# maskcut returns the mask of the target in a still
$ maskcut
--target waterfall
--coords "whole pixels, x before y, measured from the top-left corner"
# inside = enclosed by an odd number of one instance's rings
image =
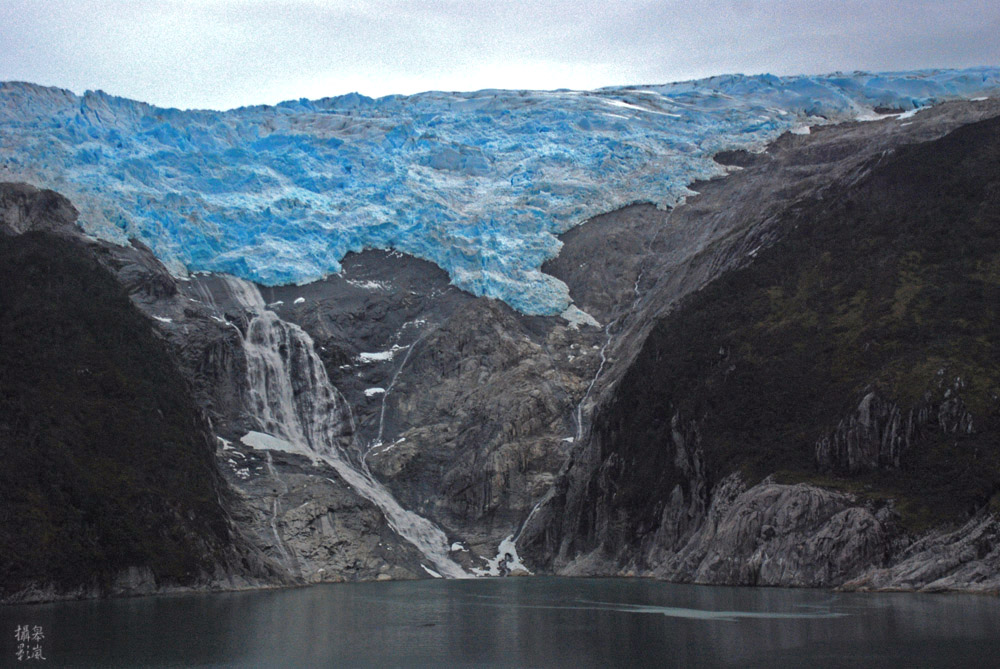
[[[247,359],[249,391],[248,407],[260,423],[263,431],[299,447],[332,466],[354,491],[377,506],[395,532],[418,549],[443,576],[456,578],[467,577],[467,573],[448,557],[449,547],[448,538],[442,530],[426,519],[402,507],[385,487],[378,482],[362,465],[355,443],[353,417],[346,401],[330,382],[310,336],[298,326],[281,320],[273,311],[269,310],[255,285],[240,278],[222,277],[230,294],[247,311],[246,332],[243,343]]]

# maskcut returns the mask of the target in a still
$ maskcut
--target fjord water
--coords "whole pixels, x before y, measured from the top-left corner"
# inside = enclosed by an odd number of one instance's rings
[[[18,625],[42,626],[45,631],[45,656],[52,666],[237,666],[241,667],[398,666],[563,666],[586,667],[631,666],[944,666],[993,665],[1000,656],[1000,599],[983,595],[848,594],[817,590],[689,586],[636,579],[525,578],[333,584],[286,590],[190,595],[0,607],[2,665],[16,664],[13,633]]]

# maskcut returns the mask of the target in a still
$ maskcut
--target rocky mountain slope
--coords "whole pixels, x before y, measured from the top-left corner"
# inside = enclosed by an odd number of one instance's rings
[[[125,366],[134,372],[178,393],[178,413],[163,412],[187,427],[152,457],[147,429],[169,436],[172,427],[154,420],[78,448],[119,448],[163,500],[180,499],[147,509],[198,540],[182,554],[201,560],[179,571],[153,566],[150,550],[96,562],[88,570],[153,569],[141,592],[176,583],[199,587],[506,573],[635,574],[698,582],[899,588],[992,589],[996,583],[995,524],[988,512],[996,494],[994,317],[995,137],[1000,101],[984,98],[782,135],[761,152],[723,151],[706,175],[729,175],[689,185],[694,193],[673,209],[639,203],[600,215],[560,235],[561,251],[540,269],[566,286],[575,307],[556,315],[527,315],[498,300],[466,293],[438,265],[398,251],[368,249],[342,258],[341,272],[305,285],[264,286],[217,273],[178,277],[147,245],[93,240],[66,226],[72,208],[56,194],[7,184],[0,203],[8,245],[32,245],[38,263],[51,253],[53,273],[65,261],[119,299],[112,311],[90,318],[130,331],[142,361]],[[80,322],[90,294],[39,295],[40,282],[3,294],[43,320]],[[4,446],[44,473],[46,459],[7,421]],[[34,359],[37,344],[22,327],[3,343],[11,365]],[[112,395],[80,390],[98,413],[118,404]],[[158,479],[186,473],[193,482],[163,492]],[[114,345],[87,353],[119,369]],[[130,505],[137,497],[101,489],[109,503]],[[29,394],[41,381],[12,386],[6,376],[2,388]],[[6,536],[22,536],[12,515],[1,523]],[[58,545],[80,555],[71,536],[57,533]],[[143,411],[147,385],[129,408]],[[66,582],[62,592],[96,591]],[[62,491],[66,473],[49,487]]]
[[[994,512],[1000,510],[999,359],[995,350],[1000,177],[1000,119],[995,117],[957,129],[939,140],[895,148],[872,157],[848,183],[830,182],[823,192],[782,211],[773,223],[774,244],[751,251],[752,261],[721,275],[654,324],[637,355],[597,408],[590,440],[577,450],[549,515],[558,521],[538,524],[531,557],[547,559],[551,569],[571,573],[635,573],[696,582],[868,587],[996,589],[998,583]],[[913,543],[927,529],[967,523],[964,529],[948,537],[963,547],[947,548],[941,530]]]
[[[6,186],[0,187],[0,372],[0,507],[0,600],[14,600],[194,588],[234,588],[273,582],[277,575],[244,539],[229,516],[233,497],[219,475],[214,462],[214,437],[191,397],[186,379],[178,372],[148,319],[136,309],[113,275],[101,267],[72,228],[77,213],[65,199],[50,191]]]

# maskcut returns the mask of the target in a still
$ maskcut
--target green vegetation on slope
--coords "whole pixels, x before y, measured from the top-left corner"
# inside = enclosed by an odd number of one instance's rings
[[[688,486],[670,447],[671,419],[688,438],[698,431],[710,485],[732,471],[742,470],[752,481],[777,471],[784,481],[808,480],[896,501],[906,524],[915,529],[946,520],[957,520],[1000,496],[1000,329],[1000,118],[962,128],[937,141],[904,148],[873,163],[868,175],[852,186],[786,215],[782,241],[760,253],[751,266],[719,278],[657,324],[611,402],[594,421],[603,445],[602,460],[621,464],[607,468],[624,530],[641,534],[656,524],[658,511],[649,504],[650,495],[665,500],[675,485]],[[952,433],[937,428],[933,417],[899,467],[855,472],[840,471],[819,475],[814,445],[854,411],[869,389],[898,404],[905,415],[911,407],[939,404],[959,376],[965,385],[959,394],[973,417],[974,434]]]
[[[133,566],[151,568],[158,580],[188,583],[211,565],[213,554],[228,542],[228,531],[218,499],[218,479],[204,425],[189,398],[187,387],[152,330],[111,275],[92,258],[82,244],[49,234],[32,232],[18,237],[0,236],[0,498],[0,595],[8,595],[32,581],[69,587],[92,584],[106,586],[118,571]]]

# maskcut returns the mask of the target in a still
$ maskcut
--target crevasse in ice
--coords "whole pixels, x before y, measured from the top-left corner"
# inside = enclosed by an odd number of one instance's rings
[[[131,237],[146,243],[174,271],[220,271],[265,284],[303,283],[337,271],[345,253],[366,248],[394,248],[434,262],[446,270],[456,285],[473,293],[499,298],[526,314],[555,314],[570,304],[566,285],[540,271],[541,264],[559,252],[557,235],[593,215],[641,200],[668,207],[687,194],[686,184],[724,173],[711,158],[720,149],[756,148],[795,126],[871,117],[876,106],[910,110],[948,99],[987,95],[1000,91],[1000,68],[878,74],[861,73],[791,77],[730,75],[666,85],[607,88],[589,92],[485,90],[467,93],[434,92],[372,99],[356,94],[215,112],[165,109],[95,91],[83,94],[22,83],[0,83],[0,180],[23,180],[63,192],[81,208],[81,224],[92,235],[121,242]]]

